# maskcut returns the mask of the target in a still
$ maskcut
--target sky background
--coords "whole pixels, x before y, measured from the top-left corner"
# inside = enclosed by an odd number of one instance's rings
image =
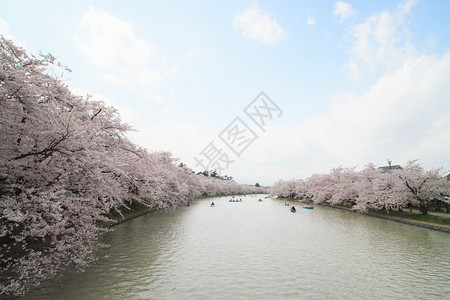
[[[201,158],[211,143],[232,161],[221,173],[233,176],[238,183],[271,185],[280,179],[306,178],[316,173],[325,173],[338,166],[362,168],[370,162],[378,166],[387,165],[387,159],[400,166],[417,158],[425,169],[442,168],[448,174],[450,167],[450,1],[192,1],[33,1],[1,0],[0,5],[0,33],[35,55],[40,51],[53,54],[58,60],[73,70],[63,78],[73,91],[82,95],[89,94],[119,109],[123,120],[137,130],[128,135],[135,142],[151,151],[168,151],[195,170],[203,171],[194,158]],[[238,116],[258,137],[238,156],[218,137]],[[261,130],[243,111],[262,91],[278,106],[282,113],[273,114]]]

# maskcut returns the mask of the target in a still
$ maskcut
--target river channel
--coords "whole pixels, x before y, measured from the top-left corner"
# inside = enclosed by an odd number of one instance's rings
[[[348,212],[328,207],[316,206],[312,210],[302,209],[300,204],[296,202],[297,212],[292,214],[282,200],[265,199],[263,195],[241,197],[242,202],[229,202],[230,197],[200,199],[189,207],[180,207],[173,211],[151,213],[116,226],[114,231],[104,236],[104,241],[112,246],[97,254],[110,256],[98,261],[82,273],[68,271],[58,279],[47,282],[30,293],[27,298],[36,299],[278,299],[450,299],[450,234]],[[215,207],[210,207],[211,202],[215,202]]]

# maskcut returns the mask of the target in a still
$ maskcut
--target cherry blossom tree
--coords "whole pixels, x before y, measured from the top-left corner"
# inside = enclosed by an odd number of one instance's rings
[[[239,184],[231,180],[223,180],[196,175],[186,167],[179,167],[170,152],[150,152],[130,142],[125,135],[131,128],[121,120],[117,110],[87,96],[83,97],[73,95],[62,80],[49,75],[49,68],[64,68],[50,55],[31,56],[8,40],[0,37],[0,269],[0,294],[23,295],[27,288],[39,284],[42,280],[56,275],[62,269],[70,264],[82,270],[95,259],[95,250],[103,246],[98,240],[100,235],[111,229],[100,226],[100,222],[111,222],[107,216],[114,212],[120,212],[134,202],[139,202],[150,208],[172,208],[186,203],[203,194],[215,195],[227,193],[261,191],[265,189]]]
[[[339,167],[337,168],[333,168],[329,174],[326,187],[328,188],[328,192],[331,197],[328,201],[330,205],[344,205],[351,206],[355,204],[355,201],[358,196],[355,183],[357,182],[357,176],[353,168],[347,168]]]
[[[297,197],[296,190],[295,190],[298,185],[294,179],[286,181],[282,180],[281,180],[274,184],[274,185],[271,190],[270,195],[275,195],[280,197],[289,198],[295,198]]]
[[[337,167],[338,168],[333,168],[329,174],[315,174],[303,182],[302,180],[297,180],[295,190],[298,195],[302,194],[302,198],[313,201],[316,203],[327,203],[331,205],[353,205],[357,196],[357,192],[354,183],[356,182],[357,178],[353,168],[349,168]]]
[[[450,203],[450,185],[448,179],[444,177],[440,174],[441,170],[437,169],[426,171],[415,161],[410,161],[404,169],[398,172],[398,175],[406,197],[419,204],[419,209],[422,214],[427,214],[430,200],[436,198],[447,203]]]
[[[398,208],[399,210],[408,203],[408,198],[401,188],[398,176],[395,170],[388,172],[383,172],[375,167],[373,164],[369,164],[366,168],[359,173],[359,179],[356,186],[359,196],[356,201],[356,204],[353,208],[360,211],[367,211],[371,209],[377,210],[381,210],[385,209],[388,213],[394,208]]]
[[[45,73],[47,65],[55,65],[54,58],[48,55],[37,58],[26,54],[24,50],[14,46],[11,42],[1,38],[0,53],[1,66],[0,71],[0,130],[2,139],[0,146],[0,177],[4,179],[5,187],[1,196],[0,241],[3,246],[1,253],[1,268],[4,274],[8,274],[0,284],[1,293],[21,293],[26,286],[37,284],[42,279],[53,275],[69,262],[82,269],[91,261],[93,251],[101,245],[97,243],[98,235],[107,230],[99,227],[95,223],[106,219],[103,215],[122,204],[125,193],[121,188],[119,178],[124,174],[118,165],[118,149],[123,148],[124,133],[130,128],[121,122],[116,110],[101,103],[73,95],[61,81]]]
[[[369,163],[363,171],[355,172],[353,168],[346,168],[340,167],[334,168],[327,174],[316,174],[304,180],[279,181],[270,189],[270,194],[282,197],[297,197],[312,201],[318,204],[340,205],[349,206],[358,211],[379,210],[385,210],[389,213],[392,209],[396,208],[400,210],[409,203],[416,202],[423,215],[427,213],[430,200],[434,199],[450,204],[450,182],[447,177],[442,176],[440,169],[424,171],[422,167],[413,160],[403,169],[384,172]]]

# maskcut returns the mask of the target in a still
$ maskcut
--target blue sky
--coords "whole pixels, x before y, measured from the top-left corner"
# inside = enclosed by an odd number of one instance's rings
[[[448,172],[450,167],[450,78],[449,1],[137,1],[16,1],[2,0],[0,4],[0,32],[32,53],[49,52],[74,71],[63,76],[75,93],[88,94],[118,108],[124,120],[138,130],[128,135],[138,144],[150,150],[166,150],[197,171],[202,169],[195,161],[211,142],[232,161],[221,173],[233,175],[238,182],[271,184],[280,179],[305,178],[340,165],[361,168],[369,162],[385,166],[388,158],[398,165],[417,158],[426,169],[441,167]],[[238,156],[218,136],[238,116],[258,137]],[[244,110],[263,91],[283,112],[267,119],[263,130],[249,119]]]

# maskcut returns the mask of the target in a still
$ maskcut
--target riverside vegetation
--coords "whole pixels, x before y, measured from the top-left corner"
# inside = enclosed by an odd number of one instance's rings
[[[305,180],[280,180],[270,189],[270,194],[274,196],[297,199],[304,201],[333,206],[395,220],[399,218],[412,220],[412,221],[443,226],[444,230],[450,232],[450,185],[449,176],[444,176],[441,169],[425,170],[415,161],[411,161],[404,168],[387,171],[377,168],[373,164],[369,164],[361,171],[357,172],[352,168],[337,167],[332,169],[328,174],[316,174]],[[434,212],[444,212],[440,215],[429,214],[430,210]],[[414,207],[419,213],[410,212]]]
[[[235,183],[230,177],[208,176],[195,173],[184,164],[178,164],[170,152],[151,152],[131,142],[125,135],[132,128],[121,121],[118,110],[88,96],[84,97],[74,95],[71,90],[61,79],[50,75],[56,71],[71,72],[68,68],[58,63],[52,55],[30,56],[21,48],[0,36],[0,260],[0,294],[23,295],[28,288],[56,275],[69,264],[83,271],[95,258],[94,251],[103,246],[98,240],[101,234],[113,229],[104,225],[124,218],[124,213],[132,208],[142,210],[173,208],[179,205],[184,205],[203,195],[265,192],[265,188]]]

